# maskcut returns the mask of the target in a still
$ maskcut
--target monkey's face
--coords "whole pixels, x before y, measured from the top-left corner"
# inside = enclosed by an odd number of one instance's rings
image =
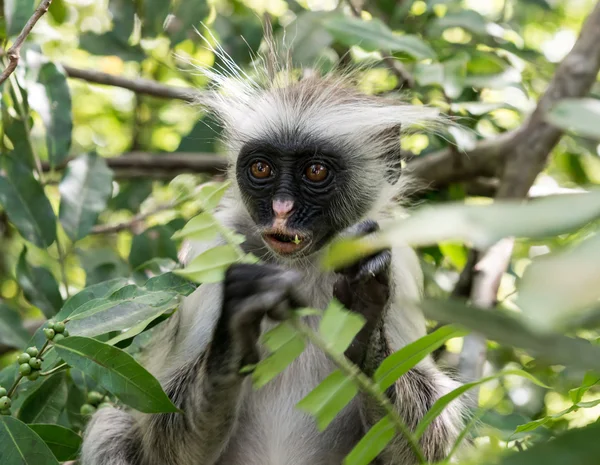
[[[360,181],[338,149],[315,141],[301,140],[274,143],[256,142],[246,144],[240,152],[236,167],[236,176],[245,206],[257,226],[263,241],[272,251],[281,256],[303,256],[316,252],[339,232],[361,219],[371,205],[374,197],[375,185],[358,193]]]

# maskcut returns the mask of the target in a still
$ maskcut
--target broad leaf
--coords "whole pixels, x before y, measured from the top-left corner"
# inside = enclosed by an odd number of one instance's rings
[[[178,410],[171,402],[156,379],[127,353],[119,349],[92,339],[76,336],[71,336],[55,343],[55,350],[62,359],[70,365],[75,367],[91,377],[125,404],[144,413],[156,413],[177,412]]]
[[[196,257],[187,265],[185,269],[173,271],[175,274],[180,275],[186,278],[199,283],[209,283],[222,281],[229,266],[239,260],[238,252],[230,245],[222,245],[210,249],[202,253]]]
[[[159,225],[152,227],[137,235],[133,238],[129,258],[129,262],[134,269],[141,267],[146,263],[157,257],[166,258],[177,260],[177,249],[175,244],[171,238],[173,231],[166,226]]]
[[[192,38],[196,34],[195,30],[200,24],[206,18],[210,12],[210,7],[206,0],[189,1],[181,0],[175,3],[172,13],[173,17],[169,22],[166,29],[168,34],[171,38],[172,43],[176,44],[188,38]],[[197,152],[202,149],[196,148]],[[234,17],[237,15],[230,15]]]
[[[143,0],[142,5],[142,13],[141,17],[142,21],[142,29],[144,36],[157,36],[163,32],[163,28],[167,15],[169,12],[170,3],[162,0]]]
[[[333,300],[324,313],[319,326],[319,332],[328,345],[328,349],[337,354],[342,354],[347,349],[364,325],[365,321],[364,317],[356,313],[346,310],[340,302]]]
[[[112,279],[92,286],[87,287],[68,299],[56,317],[57,321],[65,319],[75,312],[89,301],[95,299],[100,299],[109,296],[121,288],[125,287],[127,284],[127,280],[123,278]]]
[[[451,326],[445,326],[407,345],[401,349],[390,355],[383,361],[377,369],[374,375],[375,380],[383,390],[387,389],[398,379],[416,365],[428,355],[442,345],[448,340],[452,338],[464,336],[466,333]]]
[[[197,241],[210,241],[215,239],[219,231],[218,225],[213,215],[208,212],[203,212],[190,220],[182,230],[178,231],[173,235],[173,239],[180,239],[184,238]]]
[[[471,243],[474,247],[484,249],[506,237],[544,238],[573,231],[600,217],[600,189],[588,193],[559,195],[537,199],[525,203],[514,201],[497,201],[491,205],[466,205],[456,203],[418,209],[410,218],[399,220],[389,225],[380,232],[362,238],[352,239],[342,239],[333,243],[324,260],[324,266],[330,269],[335,269],[353,263],[360,257],[372,254],[376,251],[396,245],[428,246],[444,241],[462,241]]]
[[[7,91],[2,96],[2,122],[5,134],[12,145],[14,153],[19,160],[27,164],[29,168],[33,169],[35,165],[34,157],[29,136],[29,129],[34,124],[27,116],[27,121],[22,119],[20,115],[15,112],[9,111],[9,108],[13,108],[17,105],[16,98],[13,87],[9,86]]]
[[[25,347],[29,340],[30,336],[23,326],[21,319],[18,313],[7,305],[0,302],[0,344],[10,347],[19,348]]]
[[[266,384],[287,368],[303,351],[305,347],[304,341],[301,337],[289,323],[281,323],[263,335],[261,338],[262,343],[271,351],[271,354],[259,362],[256,366],[252,374],[253,384],[255,388],[260,388]]]
[[[39,387],[28,396],[19,410],[19,419],[26,423],[56,423],[67,402],[68,389],[66,381],[66,372],[58,372],[43,380]]]
[[[385,416],[373,426],[345,458],[343,464],[346,465],[369,465],[380,454],[395,435],[394,425],[389,417]]]
[[[35,0],[3,0],[4,10],[4,15],[6,19],[6,31],[8,37],[16,36],[20,33],[27,22],[33,14],[35,7]]]
[[[417,37],[412,35],[396,35],[381,21],[377,19],[366,21],[357,18],[342,16],[338,16],[324,21],[325,28],[333,35],[335,39],[347,46],[353,46],[358,45],[362,48],[368,51],[383,51],[404,52],[418,59],[431,58],[435,58],[435,53],[427,44]]]
[[[574,132],[582,136],[588,137],[596,139],[600,139],[600,100],[589,98],[583,98],[581,99],[565,99],[558,102],[546,115],[547,121],[560,128]]]
[[[83,155],[69,162],[59,188],[61,199],[59,214],[60,221],[65,231],[73,242],[85,237],[96,223],[99,213],[105,209],[112,192],[112,183],[113,173],[107,166],[104,159],[96,155]]]
[[[572,402],[576,404],[581,401],[586,392],[591,388],[599,383],[600,383],[600,376],[592,371],[588,371],[585,375],[582,383],[580,387],[573,389],[569,390],[569,396]]]
[[[42,187],[34,177],[27,165],[17,160],[12,156],[4,156],[0,175],[0,203],[6,212],[10,220],[25,239],[42,248],[47,248],[53,243],[56,237],[56,218]]]
[[[196,288],[191,282],[171,272],[167,272],[155,277],[149,279],[143,286],[146,290],[154,292],[163,291],[168,292],[172,292],[186,296],[191,294]]]
[[[63,302],[56,280],[50,271],[47,268],[31,266],[27,261],[27,248],[24,246],[19,258],[16,270],[16,278],[27,300],[33,305],[39,308],[48,319],[56,314],[62,306]]]
[[[215,209],[219,204],[221,200],[226,193],[230,186],[230,182],[208,182],[201,186],[197,194],[197,199],[204,210],[211,211]]]
[[[51,450],[37,434],[24,423],[10,416],[2,415],[0,418],[0,446],[0,463],[3,465],[59,465]]]
[[[297,404],[297,408],[314,416],[317,421],[317,426],[320,431],[323,431],[343,409],[347,404],[351,402],[358,392],[358,388],[355,382],[337,369],[328,376],[305,397]]]
[[[82,438],[78,434],[71,430],[62,426],[54,424],[30,424],[29,426],[48,446],[56,458],[60,461],[67,461],[75,458],[78,452],[82,442]]]
[[[46,140],[50,164],[55,167],[60,165],[68,156],[71,144],[71,133],[73,128],[71,106],[71,99],[66,74],[62,66],[49,62],[45,62],[38,68],[36,81],[29,84],[28,89],[28,99],[30,105],[40,116],[46,129]]]

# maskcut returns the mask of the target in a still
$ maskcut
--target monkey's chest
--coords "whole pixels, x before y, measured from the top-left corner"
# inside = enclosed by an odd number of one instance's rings
[[[242,405],[236,430],[218,465],[338,465],[362,436],[362,430],[356,399],[345,408],[324,431],[318,431],[314,419],[296,408],[296,404],[333,370],[330,362],[313,348],[309,347],[284,373],[256,392],[249,385]]]

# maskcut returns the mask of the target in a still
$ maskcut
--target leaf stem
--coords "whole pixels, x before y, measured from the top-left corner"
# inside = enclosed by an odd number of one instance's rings
[[[67,254],[63,249],[60,241],[58,231],[56,237],[56,243],[58,255],[58,259],[61,271],[62,281],[65,288],[65,291],[67,298],[70,298],[69,285],[66,269],[66,262]]]
[[[64,369],[68,367],[68,364],[66,363],[62,363],[64,364],[59,365],[52,369],[45,372],[40,372],[40,376],[48,376]]]
[[[335,363],[342,373],[355,382],[359,387],[359,389],[376,400],[390,418],[397,432],[405,437],[409,445],[416,456],[419,463],[422,464],[428,463],[414,436],[387,397],[373,381],[343,355],[331,351],[327,343],[314,331],[305,324],[296,316],[291,319],[290,324],[308,341],[320,349]]]

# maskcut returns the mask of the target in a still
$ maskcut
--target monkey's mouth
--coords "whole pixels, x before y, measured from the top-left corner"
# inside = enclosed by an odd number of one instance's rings
[[[280,230],[274,231],[265,231],[262,236],[266,244],[274,251],[282,255],[290,255],[298,252],[306,247],[310,242],[307,236],[295,233],[284,232]]]

